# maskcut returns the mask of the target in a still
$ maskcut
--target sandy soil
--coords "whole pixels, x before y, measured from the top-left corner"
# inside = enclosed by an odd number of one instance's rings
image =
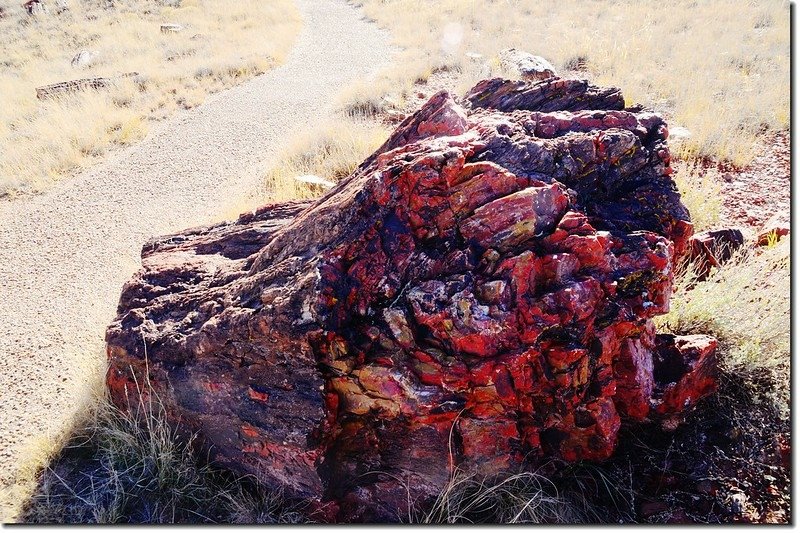
[[[247,83],[209,98],[204,105],[159,124],[145,140],[129,149],[116,152],[103,163],[38,197],[0,203],[0,484],[3,518],[10,518],[9,504],[19,497],[18,474],[52,436],[62,434],[84,404],[104,359],[104,328],[113,318],[121,286],[138,267],[140,249],[146,238],[229,217],[233,206],[259,186],[264,164],[297,132],[323,122],[333,111],[333,99],[341,88],[384,67],[393,54],[388,37],[342,0],[297,0],[306,24],[284,65]]]

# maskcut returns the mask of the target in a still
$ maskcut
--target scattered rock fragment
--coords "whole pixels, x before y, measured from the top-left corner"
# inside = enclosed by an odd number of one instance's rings
[[[723,228],[725,229],[711,230],[696,234],[689,239],[689,250],[688,259],[693,264],[698,281],[704,281],[710,273],[712,268],[718,268],[732,257],[736,251],[742,247],[745,241],[743,231],[738,228]]]
[[[37,98],[41,100],[62,96],[70,93],[89,90],[99,90],[108,88],[122,78],[135,78],[139,73],[134,72],[127,73],[115,78],[98,77],[73,80],[57,83],[36,88]]]
[[[687,128],[679,126],[669,128],[669,139],[673,141],[678,142],[683,141],[691,137],[691,132]]]
[[[556,77],[556,70],[546,59],[514,48],[501,50],[499,57],[502,66],[509,71],[517,73],[523,80],[530,81],[539,81],[551,78]]]
[[[716,358],[717,340],[707,335],[696,335],[676,336],[668,334],[658,334],[655,339],[655,347],[653,365],[654,392],[652,402],[653,414],[663,420],[662,424],[665,429],[674,429],[681,416],[699,400],[714,392],[717,386],[717,371]]]
[[[296,181],[325,189],[329,189],[335,187],[336,182],[318,176],[312,175],[303,175],[295,177]]]
[[[161,33],[167,33],[165,34],[174,33],[178,33],[184,30],[184,26],[180,24],[174,23],[165,23],[160,25],[160,29]]]
[[[788,212],[781,211],[774,214],[763,226],[758,235],[757,243],[761,246],[765,246],[772,243],[776,243],[783,237],[789,235],[791,227],[790,224],[790,216]]]
[[[99,55],[98,51],[86,50],[82,50],[75,54],[72,59],[70,63],[73,68],[84,68],[92,65],[96,60]]]
[[[47,6],[44,0],[29,0],[22,5],[28,15],[34,16],[47,14],[49,11]]]

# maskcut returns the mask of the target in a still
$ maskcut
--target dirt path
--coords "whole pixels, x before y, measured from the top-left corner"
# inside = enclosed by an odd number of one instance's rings
[[[6,504],[16,498],[15,477],[41,443],[62,432],[86,397],[88,384],[96,380],[98,363],[104,359],[103,331],[114,315],[121,286],[138,266],[141,246],[148,237],[218,220],[230,209],[232,201],[255,189],[261,180],[260,168],[292,135],[325,119],[333,111],[333,98],[342,87],[383,67],[392,55],[387,36],[341,0],[297,0],[306,22],[294,48],[283,66],[235,88],[212,96],[204,105],[159,124],[145,140],[131,148],[116,152],[105,162],[39,197],[0,204],[0,484]]]

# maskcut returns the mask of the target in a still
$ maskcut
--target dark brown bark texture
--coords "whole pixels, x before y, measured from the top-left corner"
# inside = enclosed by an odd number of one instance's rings
[[[157,393],[170,419],[197,433],[214,461],[236,472],[255,475],[265,486],[282,487],[291,495],[316,502],[323,520],[382,521],[403,519],[410,503],[422,505],[441,490],[456,469],[487,476],[532,467],[544,459],[601,460],[613,453],[621,418],[634,422],[675,416],[713,389],[713,347],[686,354],[677,348],[660,352],[682,358],[679,365],[660,359],[652,317],[668,310],[674,263],[693,231],[672,178],[665,123],[655,114],[626,109],[619,90],[594,87],[585,81],[554,78],[538,83],[494,79],[481,82],[460,101],[442,91],[396,128],[392,136],[351,175],[317,201],[267,205],[234,221],[152,240],[143,248],[143,268],[124,288],[116,321],[108,328],[109,387],[114,403],[124,408],[142,395]],[[659,368],[669,369],[669,383],[658,377]]]

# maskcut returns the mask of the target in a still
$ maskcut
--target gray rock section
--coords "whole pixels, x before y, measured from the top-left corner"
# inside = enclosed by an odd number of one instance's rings
[[[142,142],[112,154],[106,161],[38,197],[0,203],[0,484],[3,518],[8,519],[9,500],[16,498],[15,477],[39,444],[63,433],[85,403],[105,359],[104,328],[113,320],[121,287],[139,266],[140,247],[150,237],[233,216],[244,200],[261,186],[264,166],[294,134],[321,123],[334,112],[334,98],[342,88],[383,68],[393,55],[388,36],[342,0],[296,0],[305,20],[301,34],[283,65],[258,78],[209,98],[204,105],[158,124]]]

